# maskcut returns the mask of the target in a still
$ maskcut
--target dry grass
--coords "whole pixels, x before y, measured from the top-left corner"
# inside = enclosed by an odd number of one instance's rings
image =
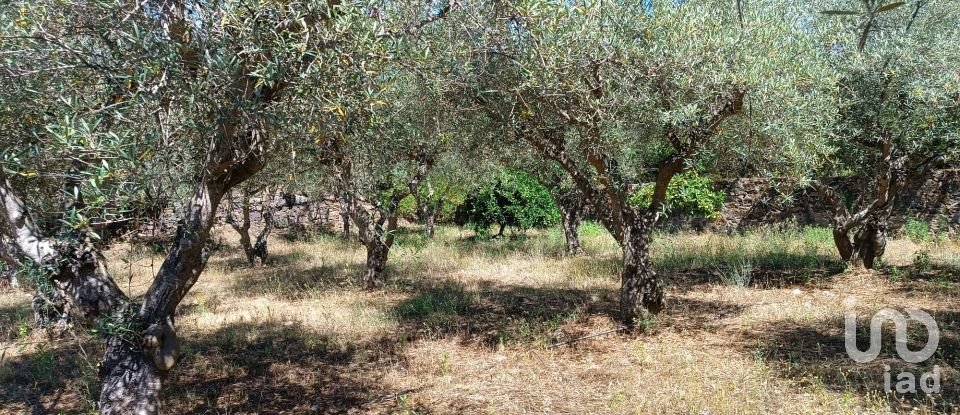
[[[490,241],[475,241],[467,231],[443,227],[435,240],[426,240],[411,230],[401,234],[387,270],[392,282],[377,292],[362,292],[357,281],[365,255],[360,247],[325,235],[306,241],[274,240],[271,265],[247,270],[228,230],[217,234],[224,245],[214,253],[203,276],[182,304],[177,321],[184,344],[184,358],[171,375],[164,397],[165,413],[480,413],[503,414],[556,413],[673,414],[784,413],[864,414],[898,412],[957,412],[960,340],[958,325],[960,246],[950,242],[891,241],[883,270],[870,273],[845,273],[834,259],[828,235],[820,230],[765,230],[741,236],[703,235],[660,235],[652,253],[669,286],[668,310],[639,333],[614,333],[556,346],[588,334],[614,330],[620,253],[614,241],[592,225],[584,228],[586,257],[564,257],[561,232],[552,230]],[[84,332],[55,342],[30,329],[29,295],[8,290],[0,294],[0,413],[69,413],[90,411],[96,397],[95,362],[100,350],[97,340]],[[941,346],[932,361],[915,366],[899,362],[889,338],[880,359],[862,366],[847,358],[843,344],[843,313],[850,304],[865,316],[884,307],[919,307],[932,313],[940,324]],[[115,278],[134,296],[144,293],[161,258],[146,249],[119,245],[107,252]],[[937,397],[883,394],[883,364],[919,373],[937,363],[943,371],[943,393]],[[925,339],[912,339],[914,350]]]

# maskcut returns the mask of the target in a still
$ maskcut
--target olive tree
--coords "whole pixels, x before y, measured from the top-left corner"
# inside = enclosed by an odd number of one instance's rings
[[[566,246],[566,254],[571,255],[578,255],[583,253],[579,235],[579,227],[585,217],[591,213],[588,202],[562,167],[552,161],[538,159],[537,155],[533,154],[529,156],[520,158],[514,165],[520,166],[527,172],[535,177],[549,192],[560,213],[560,222],[564,235]]]
[[[343,208],[357,228],[357,234],[368,252],[362,279],[365,288],[372,289],[384,281],[384,271],[399,224],[400,202],[409,195],[417,198],[419,215],[431,233],[436,193],[432,192],[431,174],[439,164],[443,164],[457,142],[458,114],[444,105],[448,85],[434,68],[435,50],[447,47],[443,41],[444,33],[424,24],[444,18],[455,7],[453,3],[429,4],[426,11],[406,4],[388,3],[376,10],[376,16],[420,16],[422,23],[405,28],[405,33],[415,29],[418,36],[395,39],[387,48],[363,51],[363,64],[343,68],[339,77],[339,94],[325,99],[320,108],[308,115],[317,127],[313,145],[305,149],[313,163],[329,169]]]
[[[316,2],[280,3],[153,1],[133,4],[111,0],[83,2],[11,2],[0,7],[4,23],[2,54],[9,57],[0,71],[12,86],[0,92],[1,119],[21,121],[1,124],[5,162],[0,172],[0,221],[18,256],[42,271],[44,283],[51,285],[65,300],[64,312],[74,324],[94,328],[106,341],[106,352],[98,368],[102,383],[98,407],[105,414],[158,413],[161,385],[178,360],[180,346],[175,322],[176,308],[201,275],[209,255],[207,244],[218,205],[226,194],[262,169],[277,135],[303,136],[302,122],[282,123],[284,104],[298,102],[294,98],[332,95],[327,80],[339,76],[339,68],[352,65],[340,52],[345,48],[358,53],[416,31],[434,18],[399,23],[374,17],[362,4]],[[50,202],[27,191],[35,166],[52,169],[52,177],[65,177],[74,202],[80,201],[80,185],[68,181],[99,163],[109,176],[133,174],[112,162],[119,153],[133,154],[134,166],[183,155],[182,162],[170,167],[187,189],[176,236],[150,287],[141,298],[130,298],[116,285],[96,244],[91,222],[78,214],[70,217],[72,233],[53,232],[42,223],[49,221]],[[146,186],[131,179],[110,181],[109,189],[142,191]],[[32,140],[38,150],[17,155],[12,149]],[[78,136],[77,145],[57,142],[62,135]],[[56,160],[81,160],[76,167]],[[92,197],[84,192],[83,205],[89,205]],[[74,167],[79,173],[62,174]]]
[[[368,95],[345,108],[346,100],[341,100],[327,115],[329,121],[322,123],[329,128],[336,125],[340,128],[326,130],[322,139],[318,140],[321,163],[329,166],[339,195],[350,218],[356,227],[359,238],[366,248],[367,256],[362,281],[366,288],[371,289],[383,282],[386,264],[399,224],[400,202],[409,195],[417,198],[419,214],[427,221],[428,233],[431,233],[433,211],[427,204],[434,195],[422,188],[424,182],[429,187],[428,177],[452,139],[445,131],[448,125],[434,117],[424,116],[419,107],[402,97],[414,97],[410,74],[391,65],[376,79],[359,73],[359,81],[366,83],[376,83],[377,93]]]
[[[250,266],[265,265],[268,258],[268,239],[275,226],[273,218],[273,194],[271,187],[262,185],[253,187],[243,186],[240,190],[239,195],[235,198],[233,192],[228,194],[225,216],[225,221],[238,233],[240,246]],[[259,205],[256,209],[259,213],[261,226],[256,234],[255,239],[251,237],[251,210],[255,209],[250,205],[257,194],[259,194]],[[239,212],[239,219],[235,216]]]
[[[489,22],[463,31],[461,53],[469,54],[470,67],[463,70],[462,85],[489,117],[505,128],[504,132],[528,143],[543,156],[561,165],[623,249],[620,306],[622,323],[629,325],[665,307],[664,289],[651,264],[649,249],[652,231],[663,207],[671,179],[701,158],[724,156],[748,159],[772,171],[802,178],[818,160],[829,115],[821,111],[831,102],[829,73],[813,46],[813,38],[796,19],[803,15],[803,6],[767,3],[746,5],[739,10],[725,1],[656,2],[654,7],[614,1],[557,3],[533,0],[491,5],[478,4],[473,19]],[[648,207],[638,207],[628,202],[634,183],[651,180],[655,187]]]
[[[819,179],[812,183],[830,211],[835,245],[841,258],[853,267],[873,268],[884,252],[890,217],[900,197],[926,177],[930,170],[960,148],[960,74],[956,71],[960,53],[956,46],[960,40],[960,5],[951,1],[880,2],[876,1],[823,1],[815,5],[823,12],[812,26],[821,40],[821,50],[838,76],[836,87],[840,94],[834,111],[839,115],[830,135],[830,143],[837,150]],[[852,194],[844,194],[828,176],[864,177]]]

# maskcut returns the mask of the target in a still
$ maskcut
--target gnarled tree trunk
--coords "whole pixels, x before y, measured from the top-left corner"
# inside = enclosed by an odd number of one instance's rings
[[[15,256],[15,248],[6,238],[0,237],[0,281],[6,280],[11,288],[19,288],[19,283],[17,274],[21,266],[20,263]]]
[[[178,359],[179,347],[174,322],[176,307],[196,281],[205,266],[207,255],[205,248],[218,204],[226,191],[262,168],[262,140],[257,132],[248,132],[239,137],[234,126],[224,125],[221,130],[227,135],[219,137],[211,150],[171,249],[147,293],[138,312],[110,276],[102,256],[88,241],[59,241],[45,239],[31,218],[24,203],[14,192],[7,178],[0,171],[0,202],[7,233],[15,243],[20,253],[47,271],[49,282],[65,295],[66,303],[64,312],[75,321],[89,328],[98,317],[109,317],[114,324],[126,327],[114,333],[106,333],[107,349],[99,371],[103,382],[100,397],[100,407],[103,414],[151,414],[159,412],[159,393],[163,379]]]
[[[841,259],[847,263],[849,267],[856,269],[873,269],[877,262],[883,255],[885,251],[886,239],[887,220],[876,218],[865,221],[858,226],[850,226],[850,229],[834,226],[833,233],[835,246]],[[852,239],[849,233],[853,232]]]
[[[885,251],[886,239],[886,225],[873,221],[869,221],[862,226],[857,232],[854,237],[854,248],[850,260],[851,264],[856,267],[862,266],[867,269],[873,269],[875,265],[875,261],[882,257]]]
[[[273,214],[271,208],[268,204],[264,203],[262,207],[261,214],[263,225],[260,232],[257,236],[256,241],[253,246],[251,255],[253,259],[250,263],[254,266],[265,265],[268,259],[269,254],[268,249],[268,238],[274,228]]]
[[[237,125],[223,125],[221,130],[226,135],[219,137],[209,155],[204,170],[201,174],[176,235],[173,245],[146,294],[139,312],[130,321],[141,327],[143,340],[138,346],[122,341],[108,341],[107,355],[100,367],[103,384],[100,397],[101,414],[155,414],[159,407],[159,392],[166,374],[179,360],[179,347],[174,318],[177,306],[198,279],[206,264],[208,256],[207,244],[210,230],[215,220],[215,212],[223,196],[233,187],[263,168],[263,139],[259,131],[238,131]]]
[[[374,289],[385,280],[384,273],[390,250],[394,241],[396,231],[398,226],[397,211],[402,194],[397,191],[390,199],[387,206],[373,207],[378,218],[372,221],[370,212],[358,213],[355,217],[362,240],[367,249],[367,257],[362,282],[366,289]]]
[[[249,230],[251,226],[250,214],[249,195],[248,191],[243,191],[240,202],[241,218],[239,222],[234,217],[234,200],[232,194],[228,197],[228,202],[226,212],[226,222],[239,234],[239,243],[248,261],[251,265],[254,263],[253,250],[251,238]]]
[[[338,198],[339,206],[339,211],[341,219],[342,226],[341,235],[343,239],[350,239],[350,222],[351,220],[349,212],[348,199],[346,195],[342,195]]]
[[[437,211],[435,206],[428,201],[420,202],[418,199],[418,218],[424,227],[424,232],[427,237],[433,238],[435,234],[436,210]]]
[[[409,192],[414,198],[417,205],[417,218],[424,227],[424,234],[430,238],[434,236],[435,219],[436,209],[433,204],[434,190],[428,180],[426,183],[426,190],[421,189],[421,185],[427,178],[429,172],[433,167],[435,160],[431,155],[425,152],[421,152],[417,157],[416,171],[408,183]]]
[[[238,234],[240,238],[239,242],[242,249],[248,262],[252,266],[257,266],[266,264],[268,253],[268,238],[274,227],[272,208],[265,198],[261,198],[261,217],[263,225],[254,242],[252,240],[250,232],[251,225],[250,214],[250,192],[244,191],[242,196],[240,208],[241,212],[241,220],[239,223],[233,216],[234,207],[232,197],[228,197],[228,201],[226,221]],[[267,190],[265,194],[271,194]]]
[[[870,196],[862,195],[859,200],[870,202],[857,211],[851,212],[844,203],[838,192],[827,184],[815,181],[811,184],[818,193],[829,205],[832,211],[831,221],[834,240],[839,256],[853,268],[873,269],[885,251],[888,223],[901,192],[910,185],[923,179],[929,170],[929,166],[936,157],[915,165],[913,171],[908,174],[904,169],[907,158],[903,156],[895,157],[891,133],[885,133],[879,144],[880,156],[874,179],[874,194]]]
[[[621,317],[627,325],[631,326],[643,320],[650,314],[657,314],[664,308],[665,302],[663,286],[658,279],[650,258],[649,253],[653,226],[656,220],[655,214],[646,214],[633,221],[629,226],[625,226],[622,238],[623,258],[624,266],[621,276],[621,290],[620,309]]]
[[[375,289],[384,279],[384,272],[388,258],[390,247],[385,243],[379,240],[366,244],[367,253],[363,279],[362,281],[366,289]]]
[[[570,255],[578,255],[584,252],[580,242],[579,232],[578,229],[585,213],[585,204],[580,193],[573,191],[564,191],[556,188],[552,193],[561,213],[561,223],[563,228],[566,244],[566,252]]]
[[[367,249],[367,260],[361,280],[366,289],[375,289],[384,279],[383,275],[388,257],[389,251],[393,243],[398,224],[397,213],[399,201],[407,194],[398,190],[393,189],[385,206],[378,201],[368,202],[360,193],[352,173],[352,163],[337,142],[330,142],[330,151],[334,160],[334,175],[341,194],[345,196],[347,211],[357,227],[357,231],[360,239]],[[383,185],[378,187],[384,191],[390,189],[390,185]]]

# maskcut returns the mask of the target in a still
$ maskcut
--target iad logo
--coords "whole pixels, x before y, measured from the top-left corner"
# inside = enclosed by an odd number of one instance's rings
[[[895,326],[895,332],[896,350],[901,359],[910,363],[919,363],[927,360],[936,352],[939,342],[939,329],[934,319],[927,313],[918,309],[907,309],[906,311],[910,318],[922,323],[928,333],[928,339],[926,345],[918,351],[911,351],[907,345],[907,319],[903,314],[893,309],[885,308],[874,315],[870,323],[870,339],[869,347],[865,352],[861,352],[857,346],[856,338],[857,318],[856,312],[851,311],[845,312],[845,347],[848,355],[855,361],[859,363],[866,363],[875,359],[879,356],[881,345],[881,329],[884,321],[892,321]],[[920,388],[927,394],[940,393],[940,366],[934,366],[933,371],[924,373],[920,376]],[[916,393],[917,387],[916,378],[913,373],[904,371],[897,375],[896,393]],[[885,370],[884,375],[885,390],[891,393],[891,377],[889,365],[884,365]]]

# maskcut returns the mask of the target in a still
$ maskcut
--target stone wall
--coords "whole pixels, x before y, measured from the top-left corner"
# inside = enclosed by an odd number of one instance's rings
[[[339,232],[342,228],[342,220],[340,214],[338,199],[328,195],[312,198],[303,194],[294,194],[276,193],[267,205],[273,209],[273,220],[277,230],[298,229],[316,231]],[[252,225],[256,228],[263,225],[261,195],[250,198],[250,218]],[[229,205],[225,200],[220,206],[217,217],[218,223],[226,224],[226,210]],[[234,218],[240,218],[240,200],[238,197],[234,202],[235,209]]]
[[[717,185],[724,190],[727,196],[719,218],[711,221],[700,218],[692,218],[680,216],[667,218],[664,222],[665,226],[671,228],[707,229],[726,232],[739,231],[757,226],[784,223],[794,223],[800,226],[811,225],[828,226],[830,214],[828,206],[813,189],[807,188],[784,193],[778,190],[775,181],[763,178],[743,178],[718,181]],[[899,232],[907,220],[913,218],[929,222],[933,232],[947,232],[954,236],[960,236],[960,169],[938,170],[922,184],[911,189],[899,199],[892,222],[893,233]],[[856,194],[853,190],[869,187],[869,182],[862,178],[837,179],[832,184],[842,194]]]
[[[273,210],[275,228],[281,230],[303,230],[339,233],[343,229],[338,200],[334,197],[328,195],[312,198],[302,194],[290,194],[276,193],[268,204]],[[144,220],[137,228],[136,239],[144,241],[155,240],[165,240],[174,236],[178,222],[178,214],[173,208],[167,208],[160,215],[159,220]],[[262,196],[253,196],[250,200],[250,219],[252,227],[255,231],[262,226],[263,221],[262,210]],[[226,199],[221,202],[217,215],[217,224],[226,225],[226,210],[230,205]],[[239,219],[242,215],[239,208],[241,201],[240,197],[235,195],[233,205],[235,210],[234,217]]]

